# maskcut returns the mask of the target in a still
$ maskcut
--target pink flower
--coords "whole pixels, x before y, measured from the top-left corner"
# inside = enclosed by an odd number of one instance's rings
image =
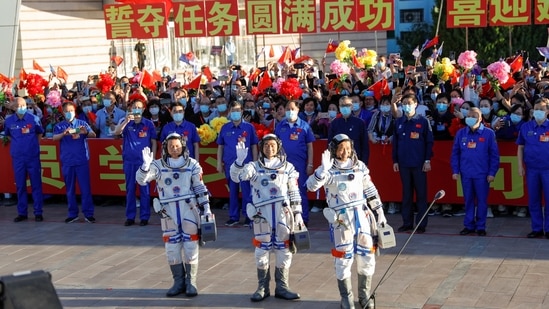
[[[331,72],[335,74],[340,77],[341,76],[345,74],[349,74],[350,73],[350,69],[348,65],[347,64],[336,59],[330,65]]]
[[[502,84],[506,83],[509,77],[510,71],[510,66],[504,61],[498,61],[488,65],[487,70],[489,75],[494,78],[498,80],[500,84]]]
[[[61,93],[57,90],[50,90],[47,95],[46,98],[46,102],[44,102],[53,108],[56,108],[60,106],[61,106]]]
[[[277,94],[278,92],[279,94],[280,88],[283,82],[285,82],[285,79],[280,77],[274,82],[272,87],[276,90]]]
[[[477,56],[476,52],[468,50],[466,50],[460,54],[457,61],[460,66],[468,70],[473,68],[473,67],[477,62],[476,56]]]

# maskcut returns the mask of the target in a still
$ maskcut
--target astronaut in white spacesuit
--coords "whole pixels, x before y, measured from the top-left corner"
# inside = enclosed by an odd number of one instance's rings
[[[294,225],[303,225],[301,201],[297,180],[299,175],[292,164],[287,161],[280,139],[275,134],[266,134],[259,143],[259,159],[244,165],[243,162],[248,154],[248,150],[242,141],[236,145],[237,160],[230,167],[230,178],[235,182],[250,180],[252,196],[252,203],[247,205],[247,214],[253,222],[255,252],[258,280],[258,288],[251,298],[254,302],[261,301],[270,295],[269,283],[270,279],[269,252],[273,249],[276,257],[275,282],[276,282],[275,297],[290,300],[300,298],[299,294],[292,291],[289,287],[289,270],[292,258],[292,253],[290,249],[290,236],[293,231]]]
[[[351,269],[355,255],[357,260],[359,302],[362,308],[373,308],[373,302],[370,298],[372,277],[375,270],[375,252],[377,248],[377,223],[384,224],[386,223],[381,201],[378,192],[369,175],[369,170],[363,162],[358,160],[352,141],[346,134],[337,134],[329,143],[328,148],[322,155],[322,163],[308,179],[306,183],[309,191],[316,191],[324,186],[328,207],[324,209],[324,215],[330,224],[330,230],[334,245],[332,253],[335,259],[335,268],[339,291],[341,296],[341,308],[354,308],[354,301],[351,280]],[[372,210],[378,214],[377,222]]]
[[[200,212],[202,211],[204,216],[212,216],[209,201],[209,193],[202,179],[203,170],[196,160],[190,157],[181,136],[175,132],[166,137],[162,145],[162,159],[153,160],[154,155],[148,147],[143,150],[143,164],[136,174],[137,181],[141,186],[156,179],[159,201],[155,199],[155,211],[162,215],[161,224],[167,257],[174,280],[174,284],[168,291],[166,295],[170,297],[183,293],[190,297],[198,295],[196,285],[199,251]]]

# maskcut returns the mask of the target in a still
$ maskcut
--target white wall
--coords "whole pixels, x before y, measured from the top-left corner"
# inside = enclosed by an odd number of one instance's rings
[[[12,0],[2,2],[2,18],[0,18],[0,38],[2,38],[2,44],[0,44],[0,73],[9,76],[14,76],[15,64],[15,52],[17,43],[19,28],[19,23],[18,19],[21,0]]]

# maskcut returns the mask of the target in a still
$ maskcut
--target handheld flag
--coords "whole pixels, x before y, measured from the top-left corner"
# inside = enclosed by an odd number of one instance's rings
[[[436,36],[431,40],[426,40],[426,41],[423,45],[421,49],[421,51],[423,51],[428,48],[432,47],[438,44],[438,36]]]
[[[258,87],[259,92],[261,92],[271,87],[272,86],[272,82],[270,77],[268,73],[263,73],[263,74],[259,82]]]
[[[284,51],[281,57],[279,58],[278,63],[281,64],[285,63],[286,62],[290,62],[292,59],[291,51],[288,45]]]
[[[195,58],[194,54],[191,52],[187,52],[189,53],[183,54],[183,52],[179,58],[179,60],[183,62],[189,64],[187,65],[192,65],[191,61],[192,62],[193,62]]]
[[[45,72],[45,70],[36,62],[37,61],[33,59],[33,69],[37,70],[41,72]]]
[[[517,55],[514,60],[510,63],[511,73],[514,73],[518,71],[522,70],[523,64],[523,59],[522,55]]]
[[[271,44],[269,54],[270,59],[271,57],[272,59],[275,55],[275,52],[273,47]]]
[[[295,48],[297,49],[291,50],[291,59],[294,60],[295,60],[300,49],[300,47]]]
[[[327,46],[325,53],[325,54],[330,53],[334,53],[337,48],[339,44],[337,41],[332,41],[334,40],[330,39]]]
[[[122,63],[124,59],[120,56],[112,56],[111,59],[111,61],[115,63],[117,67]]]
[[[256,56],[256,62],[258,61],[262,54],[263,55],[265,51],[265,46],[263,46],[261,50]]]
[[[200,74],[188,84],[183,86],[183,88],[188,89],[199,89],[202,76],[202,74]]]
[[[58,65],[57,72],[57,77],[63,79],[66,83],[68,79],[68,74],[59,66]]]
[[[151,89],[156,89],[156,87],[153,75],[150,73],[145,69],[144,69],[141,75],[140,85],[141,85],[146,88]]]

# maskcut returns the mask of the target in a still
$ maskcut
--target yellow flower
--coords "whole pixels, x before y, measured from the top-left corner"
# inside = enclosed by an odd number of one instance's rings
[[[377,63],[377,52],[374,50],[369,50],[363,49],[363,54],[359,57],[357,58],[359,62],[363,64],[364,65],[366,69],[374,67]]]
[[[210,121],[210,126],[219,134],[220,131],[223,125],[229,122],[229,120],[225,117],[216,117]]]
[[[197,130],[199,136],[201,141],[199,142],[203,145],[207,145],[216,140],[217,134],[211,126],[207,124],[202,124]]]
[[[445,57],[439,62],[435,64],[433,72],[440,80],[445,82],[446,81],[450,79],[454,73],[455,68],[453,64],[451,62],[449,58]]]
[[[356,49],[353,47],[349,47],[350,41],[347,40],[341,41],[335,51],[335,57],[342,62],[346,62],[352,64],[352,57],[357,54],[356,53]]]

